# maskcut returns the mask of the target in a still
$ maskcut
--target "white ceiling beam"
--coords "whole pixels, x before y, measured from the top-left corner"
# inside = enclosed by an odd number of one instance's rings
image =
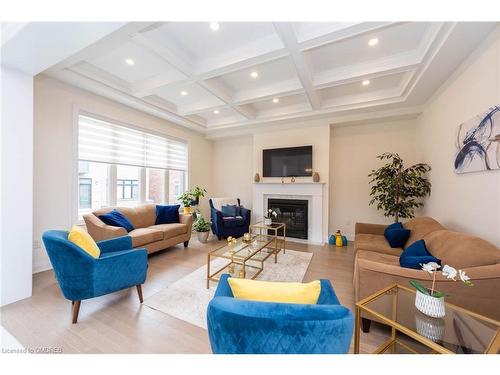
[[[304,57],[299,48],[299,45],[294,34],[293,26],[289,23],[284,23],[278,22],[274,24],[275,28],[282,41],[290,53],[290,56],[295,67],[296,72],[309,100],[311,107],[315,110],[321,108],[321,101],[319,96],[312,86],[312,78]]]

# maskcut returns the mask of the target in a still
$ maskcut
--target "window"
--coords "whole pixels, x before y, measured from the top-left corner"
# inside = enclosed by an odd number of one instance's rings
[[[124,126],[100,120],[80,114],[79,119],[78,139],[79,149],[78,198],[79,216],[103,207],[114,206],[128,206],[132,207],[142,203],[177,203],[177,197],[186,190],[187,182],[187,144],[180,140],[148,133]]]

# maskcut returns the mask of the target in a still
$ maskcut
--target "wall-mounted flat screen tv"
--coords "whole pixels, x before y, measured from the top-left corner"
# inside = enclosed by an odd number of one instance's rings
[[[312,146],[302,146],[300,147],[295,147],[271,149],[267,149],[263,150],[263,177],[295,177],[312,176]]]

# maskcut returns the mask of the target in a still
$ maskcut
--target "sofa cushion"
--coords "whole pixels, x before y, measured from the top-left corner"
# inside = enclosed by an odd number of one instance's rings
[[[359,233],[355,235],[355,239],[354,248],[356,253],[359,250],[364,250],[371,251],[393,255],[398,256],[401,254],[402,250],[401,248],[391,248],[389,244],[383,235],[369,234]]]
[[[384,236],[391,247],[392,248],[401,248],[404,246],[408,239],[410,235],[410,230],[403,228],[395,228],[391,229],[386,229],[384,232]]]
[[[128,233],[132,239],[132,243],[133,247],[139,247],[153,242],[160,241],[164,239],[164,235],[163,231],[157,229],[145,228],[137,228]]]
[[[179,223],[179,213],[180,205],[179,204],[175,205],[156,205],[156,216],[155,225],[166,224]]]
[[[119,211],[115,209],[111,210],[113,211],[98,216],[100,220],[102,220],[105,224],[118,227],[122,227],[126,229],[128,233],[134,229],[134,227],[127,217]]]
[[[163,232],[164,236],[163,239],[169,239],[174,237],[180,235],[184,234],[188,232],[188,227],[186,224],[180,223],[172,223],[170,224],[162,224],[150,226],[149,229],[159,230],[159,231]]]
[[[233,217],[237,216],[237,206],[235,205],[223,205],[221,209],[221,210],[223,217]]]
[[[410,235],[405,245],[406,248],[416,241],[424,238],[428,234],[434,231],[438,230],[447,229],[440,224],[440,223],[433,219],[429,217],[419,217],[410,220],[403,224],[404,228],[411,230]]]
[[[150,226],[155,224],[156,216],[156,204],[146,204],[135,207],[116,207],[116,209],[122,213],[132,224],[134,228],[146,228]],[[92,212],[97,216],[110,212],[115,208],[112,207],[109,207],[101,209]]]
[[[431,262],[434,262],[441,265],[441,260],[431,255],[427,249],[424,240],[418,240],[404,250],[399,259],[400,265],[405,268],[421,269],[423,264]]]
[[[477,237],[468,234],[446,230],[439,230],[428,234],[424,237],[428,250],[432,255],[441,259],[443,263],[459,269],[500,263],[500,249],[487,241]]]
[[[223,205],[238,205],[238,199],[236,198],[211,198],[212,204],[213,206],[216,210],[221,211]]]
[[[245,225],[245,221],[244,220],[241,216],[236,216],[238,217],[223,217],[223,222],[225,227],[229,228],[243,226],[241,225]]]

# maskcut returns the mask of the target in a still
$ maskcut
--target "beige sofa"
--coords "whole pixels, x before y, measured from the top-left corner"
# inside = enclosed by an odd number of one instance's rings
[[[110,207],[97,210],[89,214],[83,216],[88,231],[94,240],[98,241],[121,236],[128,235],[132,238],[132,244],[134,248],[144,248],[151,253],[182,243],[187,248],[191,235],[193,219],[192,215],[179,215],[180,223],[155,225],[156,217],[156,204],[146,204],[134,208],[124,207]],[[128,233],[124,228],[107,225],[98,218],[98,216],[113,210],[115,208],[130,220],[135,229]]]
[[[407,247],[417,240],[424,239],[429,252],[434,256],[442,260],[442,265],[447,264],[458,269],[463,269],[470,277],[474,283],[474,287],[468,287],[459,281],[455,282],[443,277],[438,273],[436,285],[436,289],[447,293],[447,301],[500,321],[500,249],[483,239],[463,233],[448,230],[434,219],[427,217],[413,219],[403,224],[405,228],[412,230],[406,245]],[[383,234],[386,225],[357,223],[355,230],[355,240],[354,285],[356,302],[393,283],[409,286],[409,281],[413,279],[423,281],[425,285],[430,285],[428,274],[420,270],[402,268],[399,264],[399,257],[403,249],[399,248],[395,249],[390,248]]]

